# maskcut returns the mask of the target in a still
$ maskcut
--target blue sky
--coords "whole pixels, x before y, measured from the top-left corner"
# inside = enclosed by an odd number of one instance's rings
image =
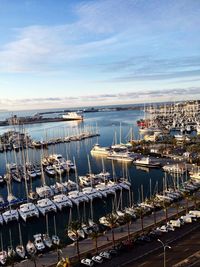
[[[135,103],[171,100],[196,99],[200,98],[200,1],[196,0],[81,0],[14,0],[0,0],[0,108],[15,109],[65,107],[110,104]]]

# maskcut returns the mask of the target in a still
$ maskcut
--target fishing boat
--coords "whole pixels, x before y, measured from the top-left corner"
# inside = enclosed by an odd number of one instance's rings
[[[40,211],[42,215],[44,215],[49,212],[53,211],[56,212],[57,210],[55,205],[50,199],[46,198],[40,200],[38,200],[36,205],[39,210]]]
[[[18,209],[20,215],[22,219],[26,222],[27,219],[32,217],[36,217],[38,218],[39,216],[39,212],[36,206],[34,205],[36,204],[30,203],[26,203],[21,205],[20,204],[19,211]]]
[[[45,248],[45,246],[42,239],[42,235],[41,234],[37,234],[35,235],[34,236],[34,244],[36,248],[39,252],[43,251]]]

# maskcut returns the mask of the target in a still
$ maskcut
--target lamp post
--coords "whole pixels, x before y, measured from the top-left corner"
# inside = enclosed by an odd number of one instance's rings
[[[164,253],[163,266],[166,267],[166,248],[172,249],[171,248],[171,247],[165,244],[159,239],[156,240],[162,244]]]

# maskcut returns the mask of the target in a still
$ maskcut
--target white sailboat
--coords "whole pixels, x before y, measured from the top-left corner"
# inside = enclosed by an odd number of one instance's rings
[[[40,211],[42,215],[44,215],[49,212],[53,211],[56,212],[57,210],[55,205],[50,199],[46,198],[40,200],[38,200],[36,205],[39,210]]]
[[[16,253],[14,249],[12,244],[12,240],[11,229],[9,229],[10,244],[10,246],[8,246],[8,257],[13,258],[14,257]]]
[[[45,245],[47,248],[51,248],[53,244],[51,239],[49,235],[49,231],[48,220],[48,214],[46,214],[46,233],[42,235],[43,241]]]
[[[24,257],[25,259],[25,256],[26,252],[24,247],[23,244],[21,231],[20,222],[18,225],[19,232],[19,236],[20,242],[18,246],[16,246],[16,252],[19,257],[23,259]]]
[[[61,245],[60,244],[60,239],[57,234],[56,219],[54,215],[54,235],[52,235],[52,243],[57,246]]]
[[[8,255],[7,254],[7,250],[6,252],[3,248],[3,243],[2,232],[1,234],[1,244],[0,259],[0,263],[1,265],[5,265],[7,260]]]
[[[37,251],[37,250],[33,242],[29,240],[26,246],[26,249],[29,255],[34,255]]]

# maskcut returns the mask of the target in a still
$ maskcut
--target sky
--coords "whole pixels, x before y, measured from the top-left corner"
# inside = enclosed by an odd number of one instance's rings
[[[189,99],[200,99],[200,0],[73,0],[0,0],[0,109],[16,110],[25,109],[66,107],[89,106],[184,100]]]

